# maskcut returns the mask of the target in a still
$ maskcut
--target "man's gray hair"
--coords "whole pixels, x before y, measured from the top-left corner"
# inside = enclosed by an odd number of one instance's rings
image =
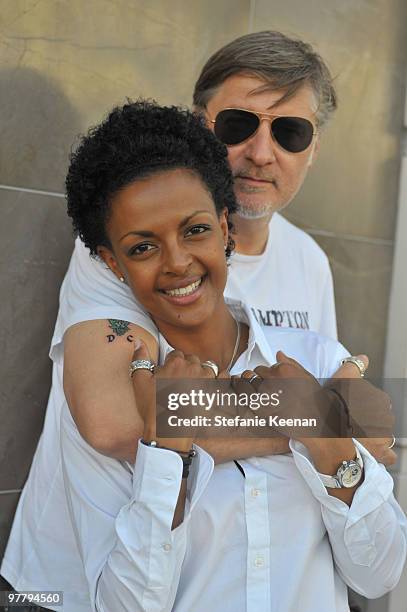
[[[266,85],[274,89],[284,89],[285,93],[282,99],[287,99],[296,93],[305,83],[311,86],[315,94],[318,106],[316,117],[319,128],[326,122],[337,107],[337,98],[329,69],[319,54],[314,51],[310,44],[275,31],[263,31],[245,35],[232,41],[212,55],[204,66],[196,83],[193,96],[193,103],[197,110],[205,108],[220,86],[227,78],[239,74],[253,75],[265,81]]]

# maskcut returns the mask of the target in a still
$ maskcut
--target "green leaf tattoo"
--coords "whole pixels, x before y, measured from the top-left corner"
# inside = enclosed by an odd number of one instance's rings
[[[120,320],[109,319],[108,322],[109,322],[109,326],[112,330],[114,334],[118,336],[122,336],[129,331],[129,322]]]

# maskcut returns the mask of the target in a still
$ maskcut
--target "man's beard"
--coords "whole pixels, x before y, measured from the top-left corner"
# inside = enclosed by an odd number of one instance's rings
[[[270,216],[273,210],[273,205],[269,202],[265,203],[260,206],[253,207],[242,201],[238,201],[238,209],[236,212],[237,215],[243,219],[249,220],[253,220],[260,219]]]
[[[259,193],[259,188],[242,184],[235,192],[238,203],[238,209],[236,214],[243,219],[251,220],[262,219],[271,215],[274,209],[273,203],[269,201],[257,204],[250,204],[250,195]],[[253,168],[251,165],[245,167],[237,168],[233,173],[234,179],[241,177],[250,177],[272,182],[276,185],[274,176],[271,172],[264,169]]]

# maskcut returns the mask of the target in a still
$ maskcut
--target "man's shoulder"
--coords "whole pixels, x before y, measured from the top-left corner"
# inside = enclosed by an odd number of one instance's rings
[[[307,257],[311,257],[326,264],[329,262],[326,254],[313,238],[306,232],[289,221],[279,213],[275,213],[270,223],[270,233],[273,242],[273,235],[275,234],[277,240],[280,240],[283,245],[287,248],[298,253],[302,253]]]

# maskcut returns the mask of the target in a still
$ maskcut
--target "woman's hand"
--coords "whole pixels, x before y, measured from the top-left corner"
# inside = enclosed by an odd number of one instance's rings
[[[148,370],[142,369],[136,370],[132,376],[134,392],[138,411],[144,423],[144,430],[143,439],[147,441],[156,440],[159,445],[180,450],[190,450],[194,437],[182,438],[156,438],[156,389],[155,380],[160,378],[167,379],[192,379],[215,378],[214,373],[209,367],[203,367],[199,358],[195,355],[186,355],[181,351],[173,349],[167,356],[163,365],[159,367],[155,366],[154,374]],[[131,361],[139,359],[152,360],[147,347],[143,341],[135,342],[136,347]],[[222,372],[219,377],[225,377],[226,373]]]

